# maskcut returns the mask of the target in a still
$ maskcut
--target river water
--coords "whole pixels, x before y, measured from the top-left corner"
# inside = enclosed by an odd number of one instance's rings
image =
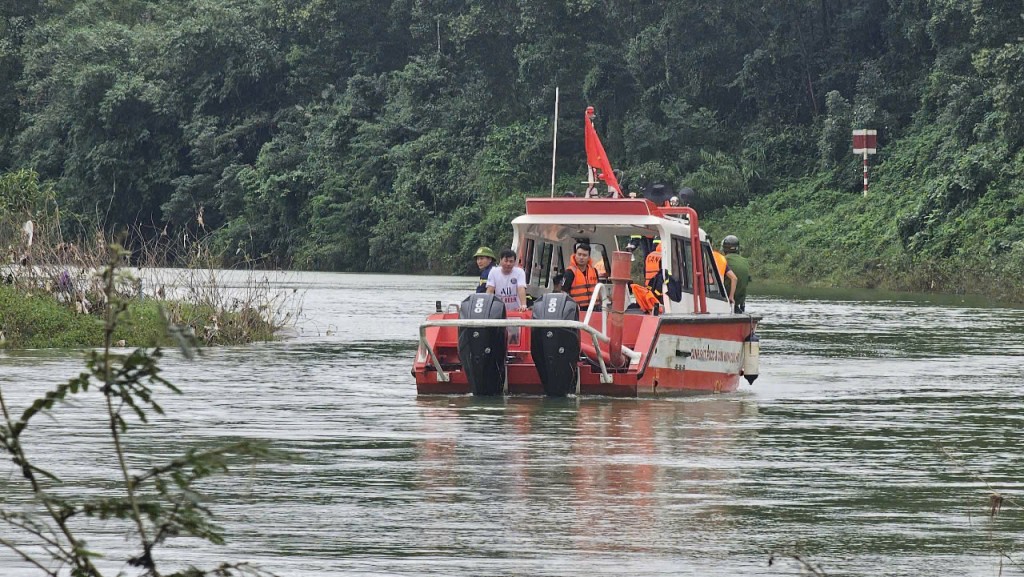
[[[436,301],[458,302],[474,283],[468,278],[292,273],[273,279],[274,286],[303,301],[295,338],[271,343],[208,350],[192,363],[173,351],[163,360],[164,375],[184,390],[182,397],[160,396],[168,414],[131,434],[133,452],[165,459],[190,446],[241,439],[264,439],[303,458],[298,463],[245,465],[206,487],[216,497],[211,507],[229,538],[224,547],[179,539],[156,556],[169,567],[247,560],[281,576],[418,575],[796,575],[803,560],[830,575],[975,575],[1022,574],[1024,515],[1018,506],[1024,462],[1018,439],[1023,422],[1024,311],[949,298],[869,293],[775,291],[750,297],[747,308],[761,315],[761,377],[735,394],[678,400],[417,398],[410,371],[418,323]],[[103,491],[113,466],[97,400],[88,398],[59,409],[29,439],[34,456],[82,492]],[[0,353],[0,381],[8,404],[20,409],[48,387],[81,371],[81,355],[68,351],[9,351]],[[93,548],[115,552],[100,565],[113,574],[123,566],[125,526],[96,521],[83,528]],[[0,576],[39,575],[5,549],[0,549]],[[1000,515],[988,516],[992,490],[1007,496]],[[17,475],[3,470],[0,495],[13,495]],[[12,537],[12,528],[0,525],[0,536]]]

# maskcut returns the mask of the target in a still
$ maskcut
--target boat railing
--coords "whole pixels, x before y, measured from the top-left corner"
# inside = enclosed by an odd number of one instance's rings
[[[595,287],[591,296],[589,304],[583,321],[582,322],[589,325],[593,313],[597,303],[601,302],[606,285],[599,282]],[[608,315],[603,315],[601,331],[604,335],[608,333],[607,326],[607,321]]]
[[[454,319],[426,321],[420,325],[419,336],[419,346],[425,352],[430,363],[434,368],[439,382],[448,382],[450,378],[447,372],[443,370],[439,359],[427,341],[426,332],[427,328],[436,327],[477,328],[514,327],[541,328],[561,328],[579,330],[588,333],[591,337],[601,374],[600,379],[602,383],[609,384],[613,382],[600,351],[600,343],[609,343],[610,339],[607,334],[596,329],[585,322],[566,320],[513,318],[511,319]],[[640,361],[640,354],[623,345],[621,349],[623,355],[630,359],[631,363]]]

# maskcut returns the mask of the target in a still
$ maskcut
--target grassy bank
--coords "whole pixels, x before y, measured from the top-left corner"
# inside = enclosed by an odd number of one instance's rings
[[[288,324],[298,302],[272,289],[268,281],[254,274],[229,288],[220,282],[216,256],[209,249],[209,233],[202,224],[197,234],[172,237],[138,226],[120,232],[113,238],[104,231],[83,226],[80,219],[59,210],[52,183],[40,183],[36,173],[26,170],[0,175],[0,246],[7,246],[7,254],[0,257],[0,348],[94,348],[104,344],[103,320],[110,311],[108,302],[126,306],[112,340],[124,347],[150,347],[168,344],[168,327],[193,336],[205,345],[238,344],[272,339],[276,331]],[[160,282],[155,291],[142,295],[143,278],[134,278],[129,263],[141,270],[154,270],[169,266],[185,271]],[[196,219],[202,221],[201,210]]]
[[[1018,193],[1024,161],[984,150],[973,154],[943,148],[940,135],[925,131],[892,146],[892,156],[881,158],[867,196],[851,184],[850,174],[857,175],[854,165],[795,181],[747,204],[703,214],[702,225],[720,240],[726,233],[740,236],[743,253],[751,259],[757,277],[807,285],[882,288],[893,290],[989,295],[1004,301],[1024,303],[1024,197]],[[929,168],[942,161],[948,167],[944,172]]]
[[[3,348],[69,348],[102,346],[104,326],[101,318],[88,314],[80,314],[60,303],[49,294],[22,292],[10,286],[0,286],[0,325],[4,338]],[[114,335],[115,341],[124,341],[127,346],[138,347],[150,347],[168,344],[167,332],[161,319],[156,301],[138,301],[130,304],[126,313],[123,324],[118,326]]]
[[[208,345],[231,344],[270,340],[274,338],[275,327],[252,310],[218,311],[208,306],[152,299],[126,301],[127,308],[115,330],[113,340],[121,346],[132,347],[167,346],[171,343],[164,316],[180,326],[187,327],[203,342]],[[90,348],[102,346],[104,341],[104,321],[99,315],[78,313],[46,292],[24,292],[10,286],[0,286],[0,349],[69,348]]]

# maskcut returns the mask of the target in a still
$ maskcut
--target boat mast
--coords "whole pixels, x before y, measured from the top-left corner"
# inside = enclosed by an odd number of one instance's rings
[[[559,97],[559,87],[556,86],[554,112],[554,119],[552,164],[551,187],[551,198],[554,198],[555,194],[556,166],[557,139],[558,123]]]

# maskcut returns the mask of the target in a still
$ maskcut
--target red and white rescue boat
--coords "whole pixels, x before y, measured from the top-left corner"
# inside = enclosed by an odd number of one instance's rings
[[[462,303],[429,316],[419,329],[419,346],[412,371],[419,394],[462,394],[489,395],[516,394],[638,396],[661,396],[733,392],[739,387],[742,377],[752,384],[758,373],[758,342],[755,332],[760,316],[733,312],[708,239],[693,208],[674,206],[660,199],[622,198],[620,193],[613,198],[531,198],[526,201],[526,214],[513,219],[513,249],[526,274],[528,294],[535,300],[532,309],[525,312],[508,311],[496,295],[471,293]],[[661,240],[662,300],[654,312],[645,312],[631,301],[631,253],[619,249],[636,237]],[[611,271],[610,278],[599,283],[587,308],[583,309],[568,295],[557,290],[556,276],[568,267],[578,243],[591,244],[591,261],[600,274]],[[604,171],[596,176],[615,182],[606,160],[594,162],[588,141],[588,163]],[[588,139],[592,129],[588,112]]]

